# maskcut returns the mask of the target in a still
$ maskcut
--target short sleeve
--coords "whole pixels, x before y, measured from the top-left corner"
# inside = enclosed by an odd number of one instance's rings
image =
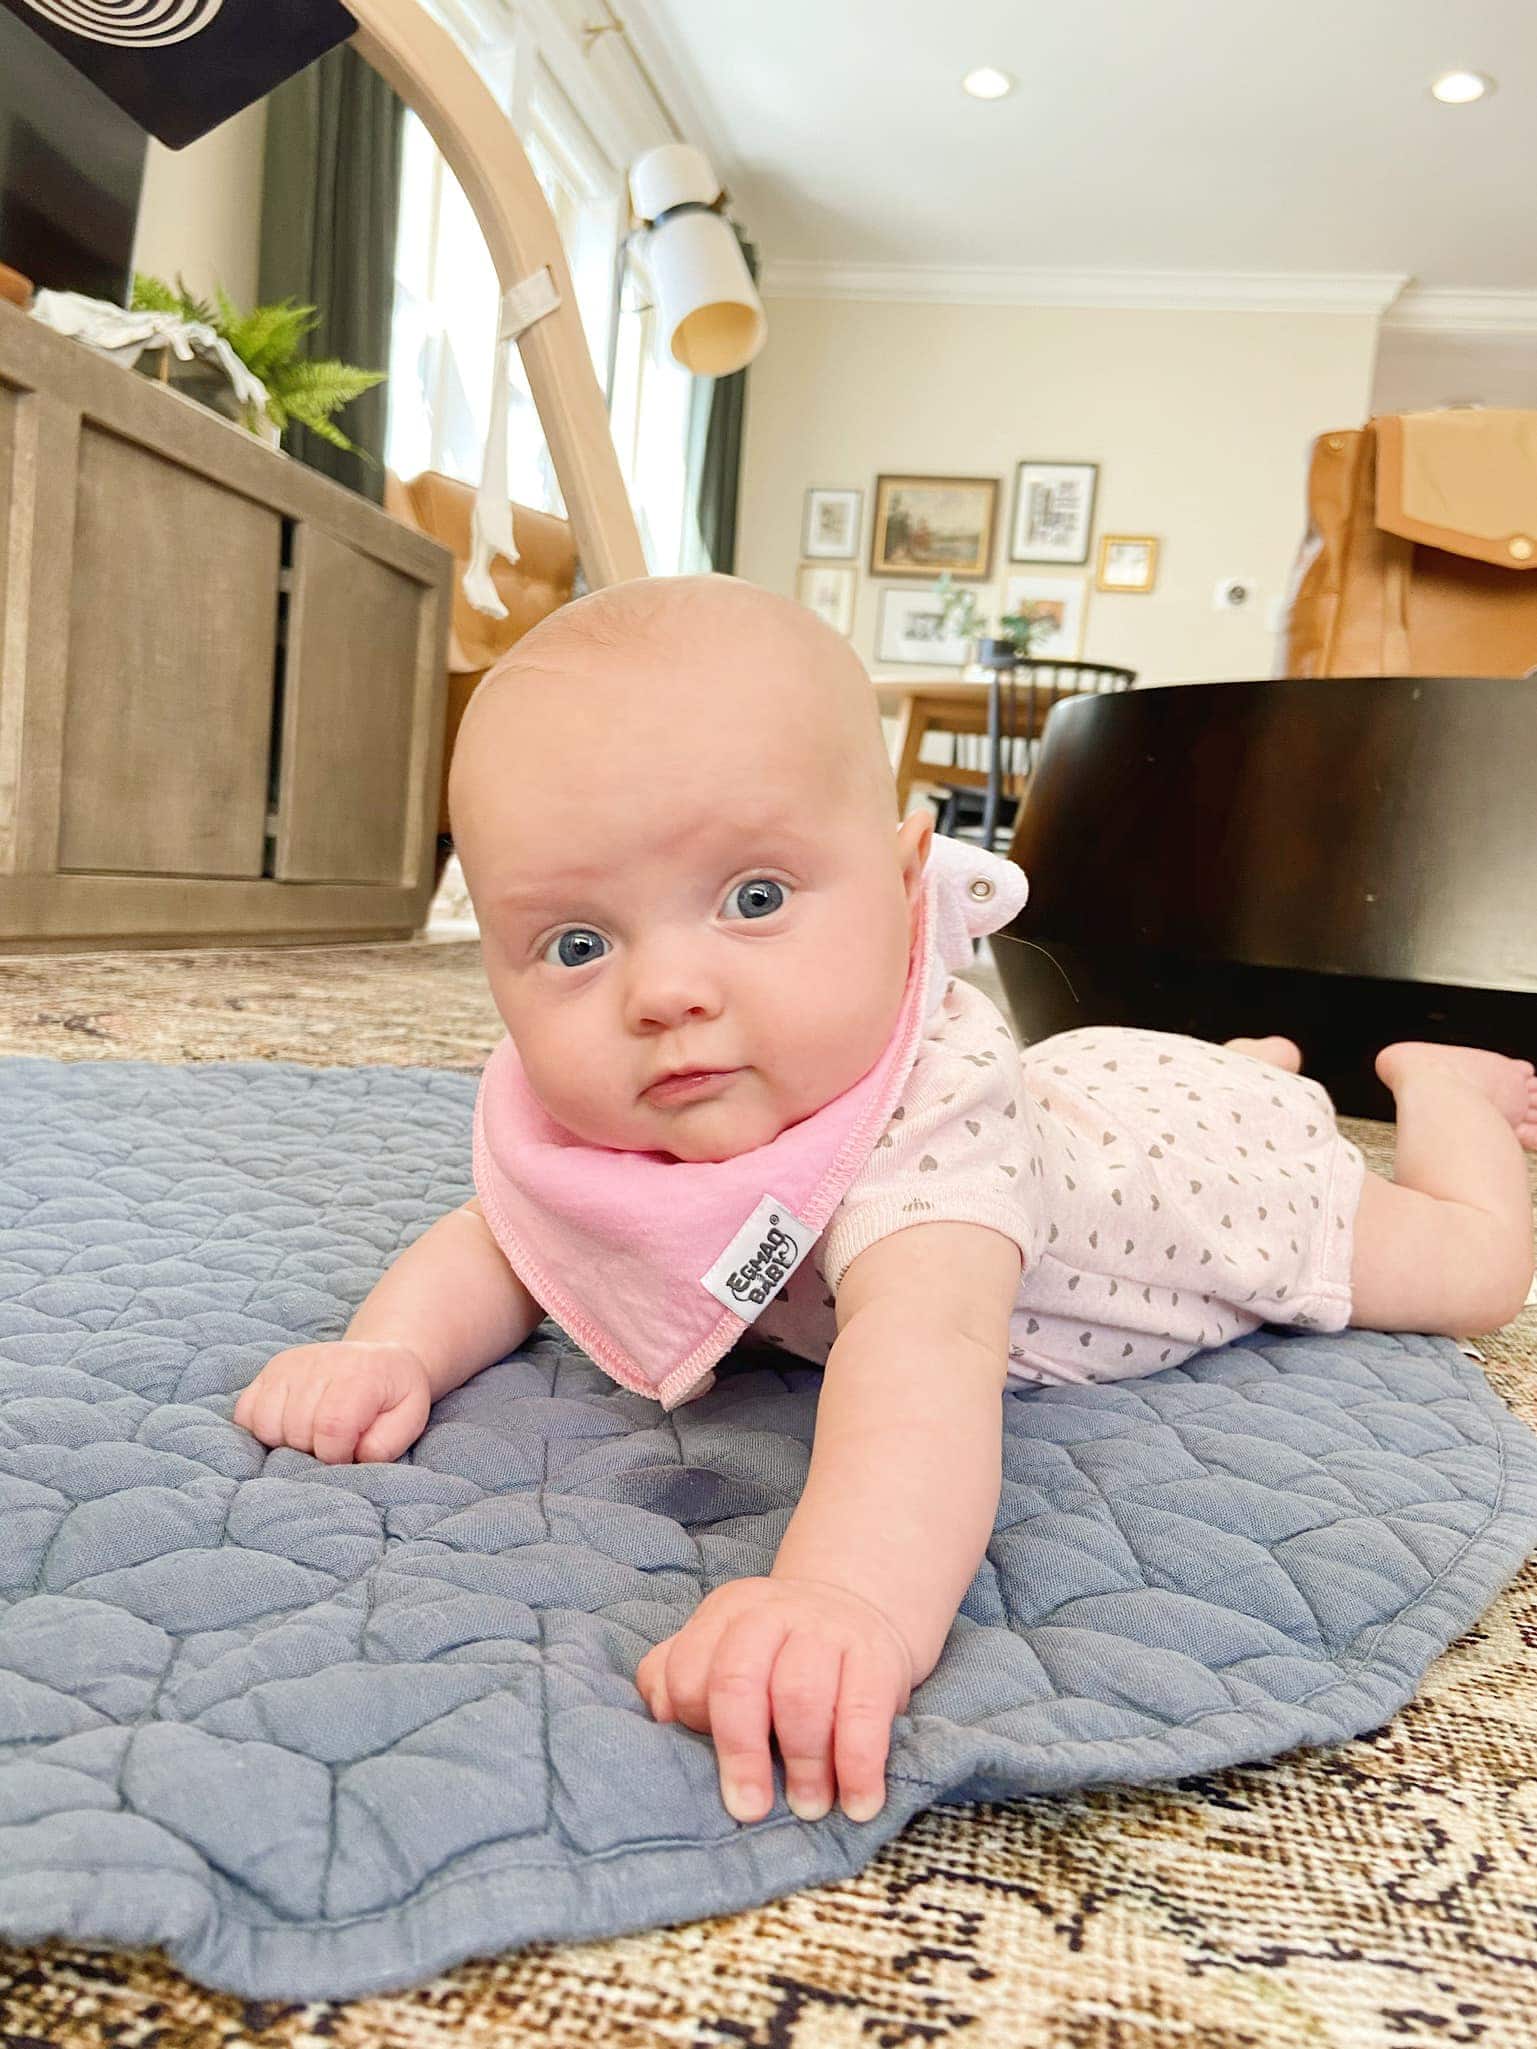
[[[1018,1245],[1025,1269],[1033,1264],[1040,1236],[1039,1161],[1035,1132],[1036,1106],[1024,1087],[1019,1054],[1007,1025],[985,994],[966,983],[952,981],[924,1036],[901,1099],[871,1155],[850,1186],[819,1242],[818,1259],[825,1279],[835,1292],[853,1259],[884,1236],[926,1222],[967,1222],[995,1229]]]

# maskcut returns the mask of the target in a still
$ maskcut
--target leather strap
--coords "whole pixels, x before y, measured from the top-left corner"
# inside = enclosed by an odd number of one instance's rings
[[[1381,663],[1383,675],[1406,675],[1414,673],[1410,650],[1407,609],[1414,553],[1414,543],[1383,531],[1382,539],[1385,555],[1382,591]]]

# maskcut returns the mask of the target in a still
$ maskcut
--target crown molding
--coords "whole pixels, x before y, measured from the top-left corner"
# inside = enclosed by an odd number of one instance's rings
[[[824,263],[791,259],[767,262],[759,285],[765,296],[880,301],[1122,309],[1324,313],[1382,316],[1409,281],[1401,274],[1166,271],[893,266]]]
[[[1397,330],[1499,334],[1537,333],[1537,291],[1423,288],[1410,286],[1384,317],[1384,325]]]

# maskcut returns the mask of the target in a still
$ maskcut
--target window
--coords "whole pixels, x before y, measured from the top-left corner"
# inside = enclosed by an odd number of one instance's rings
[[[386,461],[403,478],[431,468],[478,485],[488,427],[500,293],[494,269],[468,201],[419,118],[406,114],[390,370]],[[523,146],[557,223],[599,383],[606,374],[617,254],[625,219],[623,167],[613,164],[553,75],[499,9],[475,14],[437,6],[510,116],[518,108]],[[650,568],[662,574],[701,564],[688,498],[688,439],[694,379],[669,357],[658,356],[642,275],[628,261],[619,324],[611,415],[616,445]],[[521,359],[512,351],[509,433],[509,483],[515,501],[558,513],[564,509]],[[527,93],[514,91],[514,63],[529,66]]]
[[[697,532],[690,489],[689,443],[696,400],[696,379],[671,357],[659,335],[645,275],[633,261],[627,262],[620,307],[611,426],[649,568],[657,575],[709,567]],[[707,398],[709,383],[704,380],[700,398]]]

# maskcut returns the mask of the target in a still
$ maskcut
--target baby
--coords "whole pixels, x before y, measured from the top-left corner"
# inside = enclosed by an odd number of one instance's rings
[[[713,1737],[726,1808],[744,1822],[769,1812],[776,1738],[794,1813],[868,1820],[882,1807],[891,1722],[935,1663],[991,1535],[1001,1487],[1000,1394],[1007,1376],[1057,1383],[1147,1375],[1261,1324],[1457,1333],[1499,1327],[1520,1310],[1533,1269],[1525,1148],[1537,1148],[1537,1086],[1530,1063],[1470,1049],[1396,1043],[1376,1063],[1399,1108],[1396,1180],[1369,1174],[1285,1038],[1208,1043],[1148,1031],[1092,1026],[1018,1050],[995,1007],[947,972],[1023,902],[1024,878],[991,854],[933,840],[926,814],[900,823],[873,690],[849,644],[790,601],[713,576],[632,582],[584,597],[529,633],[477,692],[455,750],[450,809],[506,1039],[488,1063],[476,1112],[475,1199],[436,1222],[383,1276],[340,1340],[280,1352],[239,1397],[234,1418],[270,1448],[287,1444],[327,1462],[398,1459],[422,1432],[434,1400],[515,1349],[549,1312],[615,1376],[673,1405],[708,1386],[713,1365],[747,1328],[825,1366],[808,1479],[769,1575],[719,1584],[635,1674],[650,1711]]]

